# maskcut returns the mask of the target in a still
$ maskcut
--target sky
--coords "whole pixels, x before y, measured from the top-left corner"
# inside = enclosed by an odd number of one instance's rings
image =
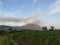
[[[51,26],[55,26],[53,27],[58,28],[60,29],[60,0],[0,0],[0,25],[6,25],[15,26],[19,26],[24,25],[28,23],[37,23],[42,26],[49,26],[47,27]]]

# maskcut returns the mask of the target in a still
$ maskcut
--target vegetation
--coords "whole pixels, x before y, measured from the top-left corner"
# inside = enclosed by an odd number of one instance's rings
[[[48,30],[54,30],[54,26],[50,26],[50,29]]]
[[[44,30],[48,30],[47,27],[48,26],[45,26],[41,28]]]
[[[14,30],[16,31],[12,30],[3,30],[5,31],[0,31],[0,45],[60,45],[60,31],[59,30],[55,31],[57,30],[47,31],[43,30],[45,31],[33,30],[19,30],[21,31]]]

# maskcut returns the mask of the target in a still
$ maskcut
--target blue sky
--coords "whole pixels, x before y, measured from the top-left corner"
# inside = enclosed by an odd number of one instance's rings
[[[9,25],[18,26],[28,23],[26,22],[31,22],[32,19],[33,21],[32,22],[36,21],[37,22],[41,21],[40,22],[41,24],[45,26],[55,26],[55,28],[60,28],[60,0],[0,0],[0,25]],[[37,21],[38,20],[40,21]]]

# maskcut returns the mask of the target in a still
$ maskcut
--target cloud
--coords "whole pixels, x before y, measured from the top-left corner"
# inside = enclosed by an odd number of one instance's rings
[[[26,24],[23,22],[0,22],[0,25],[4,25],[15,26],[21,26]]]
[[[0,22],[18,22],[22,21],[22,19],[13,17],[0,17]]]
[[[49,8],[54,8],[56,6],[60,6],[60,0],[56,0]]]
[[[52,15],[57,13],[60,12],[60,6],[59,6],[55,7],[55,8],[51,10],[50,14]]]
[[[34,24],[39,24],[40,22],[38,18],[40,16],[44,13],[38,10],[37,10],[33,12],[29,14],[29,15],[26,19],[25,23],[29,24],[33,23]]]
[[[53,4],[49,6],[47,12],[46,11],[44,15],[42,16],[45,16],[41,19],[42,21],[43,26],[47,26],[49,28],[51,26],[53,26],[58,29],[59,28],[60,30],[60,23],[59,18],[58,18],[55,19],[55,16],[59,17],[57,16],[59,16],[59,14],[57,15],[56,14],[60,12],[60,0],[56,0]],[[51,15],[56,15],[54,16],[54,17]]]
[[[54,2],[49,8],[51,10],[47,13],[50,15],[56,14],[56,13],[60,12],[60,0],[56,0],[55,4]]]
[[[5,23],[8,24],[9,23],[9,26],[11,24],[15,25],[15,23],[18,23],[18,24],[20,23],[23,22],[27,24],[28,22],[30,23],[29,21],[31,21],[31,23],[38,23],[39,22],[38,19],[37,19],[39,16],[42,15],[42,12],[37,10],[30,13],[30,14],[28,14],[28,16],[25,17],[24,15],[23,18],[22,17],[10,16],[13,15],[13,14],[10,13],[4,12],[3,11],[0,11],[0,22],[2,22],[2,24],[5,24]],[[22,23],[21,25],[23,25]],[[16,14],[14,13],[14,14]],[[14,22],[12,23],[12,22]],[[0,23],[1,24],[1,23]],[[14,23],[14,24],[13,23]]]
[[[14,15],[18,12],[11,13],[3,11],[0,11],[0,22],[18,22],[23,21],[21,17],[19,17],[16,15]]]
[[[54,27],[59,29],[60,27],[60,21],[58,20],[51,20],[51,22],[47,22],[49,23],[45,25],[50,26],[48,25],[53,26],[54,26]]]
[[[28,18],[35,19],[42,15],[44,13],[42,12],[37,10],[32,12],[28,15]]]
[[[25,19],[15,16],[12,14],[11,13],[8,13],[3,11],[0,11],[0,25],[22,26],[21,25],[24,25],[25,23],[23,23],[23,21]],[[12,15],[13,15],[13,16]]]
[[[21,6],[19,7],[21,8],[19,8],[15,11],[10,14],[15,15],[19,16],[17,15],[21,15],[22,9],[24,9],[26,7],[23,5]]]
[[[10,13],[2,11],[0,11],[0,25],[5,25],[16,26],[20,26],[25,24],[24,21],[25,19],[22,18],[17,16],[18,15],[13,15],[17,13],[16,11],[13,13],[14,12]]]
[[[19,15],[21,15],[22,8],[23,9],[26,7],[23,5],[19,7],[19,8],[12,12],[8,12],[0,10],[0,16],[9,16],[9,15],[13,17],[16,16],[14,17],[19,17]]]
[[[50,26],[54,26],[56,29],[60,29],[60,23],[59,19],[54,19],[47,21],[49,20],[44,19],[40,22],[42,22],[43,26],[48,26],[46,27],[50,28]]]
[[[0,11],[0,17],[5,17],[3,18],[8,17],[19,17],[13,14],[15,13],[4,12],[6,11]]]

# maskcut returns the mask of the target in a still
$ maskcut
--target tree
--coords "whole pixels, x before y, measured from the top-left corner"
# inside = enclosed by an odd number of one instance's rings
[[[54,30],[54,26],[50,26],[50,29],[48,30]]]
[[[8,29],[11,30],[12,30],[12,28]]]
[[[47,30],[47,26],[45,26],[41,28],[44,30]]]

